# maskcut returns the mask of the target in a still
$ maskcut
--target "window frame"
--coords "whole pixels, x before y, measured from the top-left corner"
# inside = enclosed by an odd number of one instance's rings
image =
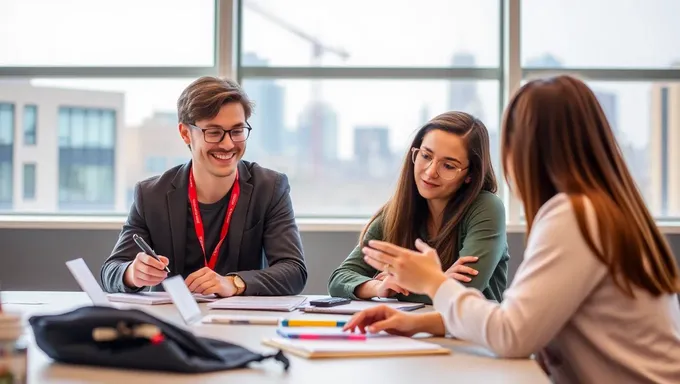
[[[156,67],[62,67],[0,67],[0,79],[16,77],[31,78],[164,78],[194,78],[206,75],[234,78],[240,82],[245,78],[328,79],[380,79],[493,80],[499,83],[499,94],[498,107],[502,112],[511,94],[520,88],[522,79],[568,72],[593,81],[680,81],[680,69],[623,69],[561,68],[557,69],[525,67],[521,66],[521,0],[498,0],[500,4],[499,20],[500,26],[499,67],[450,68],[438,67],[415,68],[383,67],[239,67],[242,38],[241,24],[243,8],[240,0],[215,0],[214,63],[210,66],[178,67],[174,66]],[[42,214],[38,215],[18,213],[0,216],[0,228],[120,228],[125,218],[125,214],[95,215]],[[352,219],[308,218],[300,217],[298,221],[302,230],[341,231],[356,231],[362,228],[367,218],[363,217]],[[521,203],[509,192],[506,183],[500,183],[500,194],[506,203],[508,232],[523,232],[525,223],[521,219]],[[657,219],[665,233],[680,233],[680,221]],[[497,151],[501,148],[492,148]]]

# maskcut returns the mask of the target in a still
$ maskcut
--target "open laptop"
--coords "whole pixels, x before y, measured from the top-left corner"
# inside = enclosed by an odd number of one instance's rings
[[[167,292],[151,292],[129,293],[112,293],[108,294],[104,292],[83,259],[79,258],[66,262],[66,265],[82,289],[90,298],[95,306],[112,306],[112,302],[135,304],[155,305],[166,304],[172,304],[173,301]],[[218,299],[214,296],[194,295],[190,295],[194,301],[208,302]]]

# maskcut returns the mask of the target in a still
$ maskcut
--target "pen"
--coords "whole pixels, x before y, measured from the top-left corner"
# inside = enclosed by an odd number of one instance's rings
[[[216,317],[211,319],[212,324],[213,323],[232,325],[277,325],[278,321],[278,318],[266,319],[228,319]]]
[[[348,322],[344,321],[324,320],[318,319],[314,320],[308,319],[285,319],[281,321],[280,326],[287,327],[342,327]]]
[[[133,234],[133,239],[138,246],[147,254],[153,257],[160,262],[160,259],[153,249],[146,243],[142,237],[136,234]],[[165,266],[164,268],[166,272],[170,273],[169,267]]]

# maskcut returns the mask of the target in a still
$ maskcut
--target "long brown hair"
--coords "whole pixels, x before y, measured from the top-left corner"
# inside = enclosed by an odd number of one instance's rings
[[[383,240],[405,248],[412,249],[421,229],[426,225],[429,214],[427,202],[418,192],[414,177],[414,165],[411,159],[411,148],[419,148],[426,134],[431,131],[438,130],[455,134],[465,139],[469,162],[467,177],[471,179],[469,183],[463,183],[445,207],[441,228],[437,236],[429,241],[439,254],[444,268],[448,268],[458,257],[457,228],[466,211],[482,190],[496,193],[497,185],[490,155],[488,130],[480,120],[465,112],[445,112],[435,117],[418,130],[405,157],[395,192],[391,198],[371,219],[360,235],[360,242],[364,239],[367,229],[376,218],[382,217]]]
[[[627,168],[614,136],[601,107],[592,91],[580,80],[564,75],[552,78],[533,80],[522,87],[512,99],[505,113],[502,132],[502,156],[507,181],[509,173],[523,203],[527,224],[527,237],[530,232],[536,215],[542,205],[559,192],[569,195],[581,233],[590,248],[600,261],[607,265],[614,281],[628,296],[634,297],[632,284],[656,295],[678,292],[680,286],[678,269],[669,246],[657,227],[642,198]],[[596,214],[601,250],[596,245],[586,219],[585,197],[589,199]]]

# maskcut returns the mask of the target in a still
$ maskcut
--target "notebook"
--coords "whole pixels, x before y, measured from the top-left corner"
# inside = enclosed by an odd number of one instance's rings
[[[106,294],[102,289],[83,259],[79,258],[65,262],[67,267],[81,288],[88,296],[96,306],[112,306],[112,302],[135,304],[157,305],[162,304],[171,304],[172,300],[167,292],[120,293]],[[203,302],[214,301],[218,298],[213,295],[208,296],[195,294],[193,296],[197,302]]]
[[[438,355],[451,354],[450,350],[439,345],[401,336],[388,336],[386,337],[367,337],[364,341],[350,340],[312,340],[277,337],[263,340],[264,345],[286,351],[294,355],[309,359],[324,358],[369,357],[423,355]]]
[[[389,301],[390,302],[372,301],[352,301],[351,303],[332,307],[324,307],[306,306],[302,308],[302,311],[309,313],[318,313],[341,314],[350,315],[375,306],[382,305],[386,305],[399,310],[406,311],[413,311],[424,307],[425,305],[421,303],[412,303]]]
[[[238,296],[221,299],[210,303],[207,306],[212,309],[250,310],[277,311],[293,311],[305,303],[307,298],[303,296]]]

